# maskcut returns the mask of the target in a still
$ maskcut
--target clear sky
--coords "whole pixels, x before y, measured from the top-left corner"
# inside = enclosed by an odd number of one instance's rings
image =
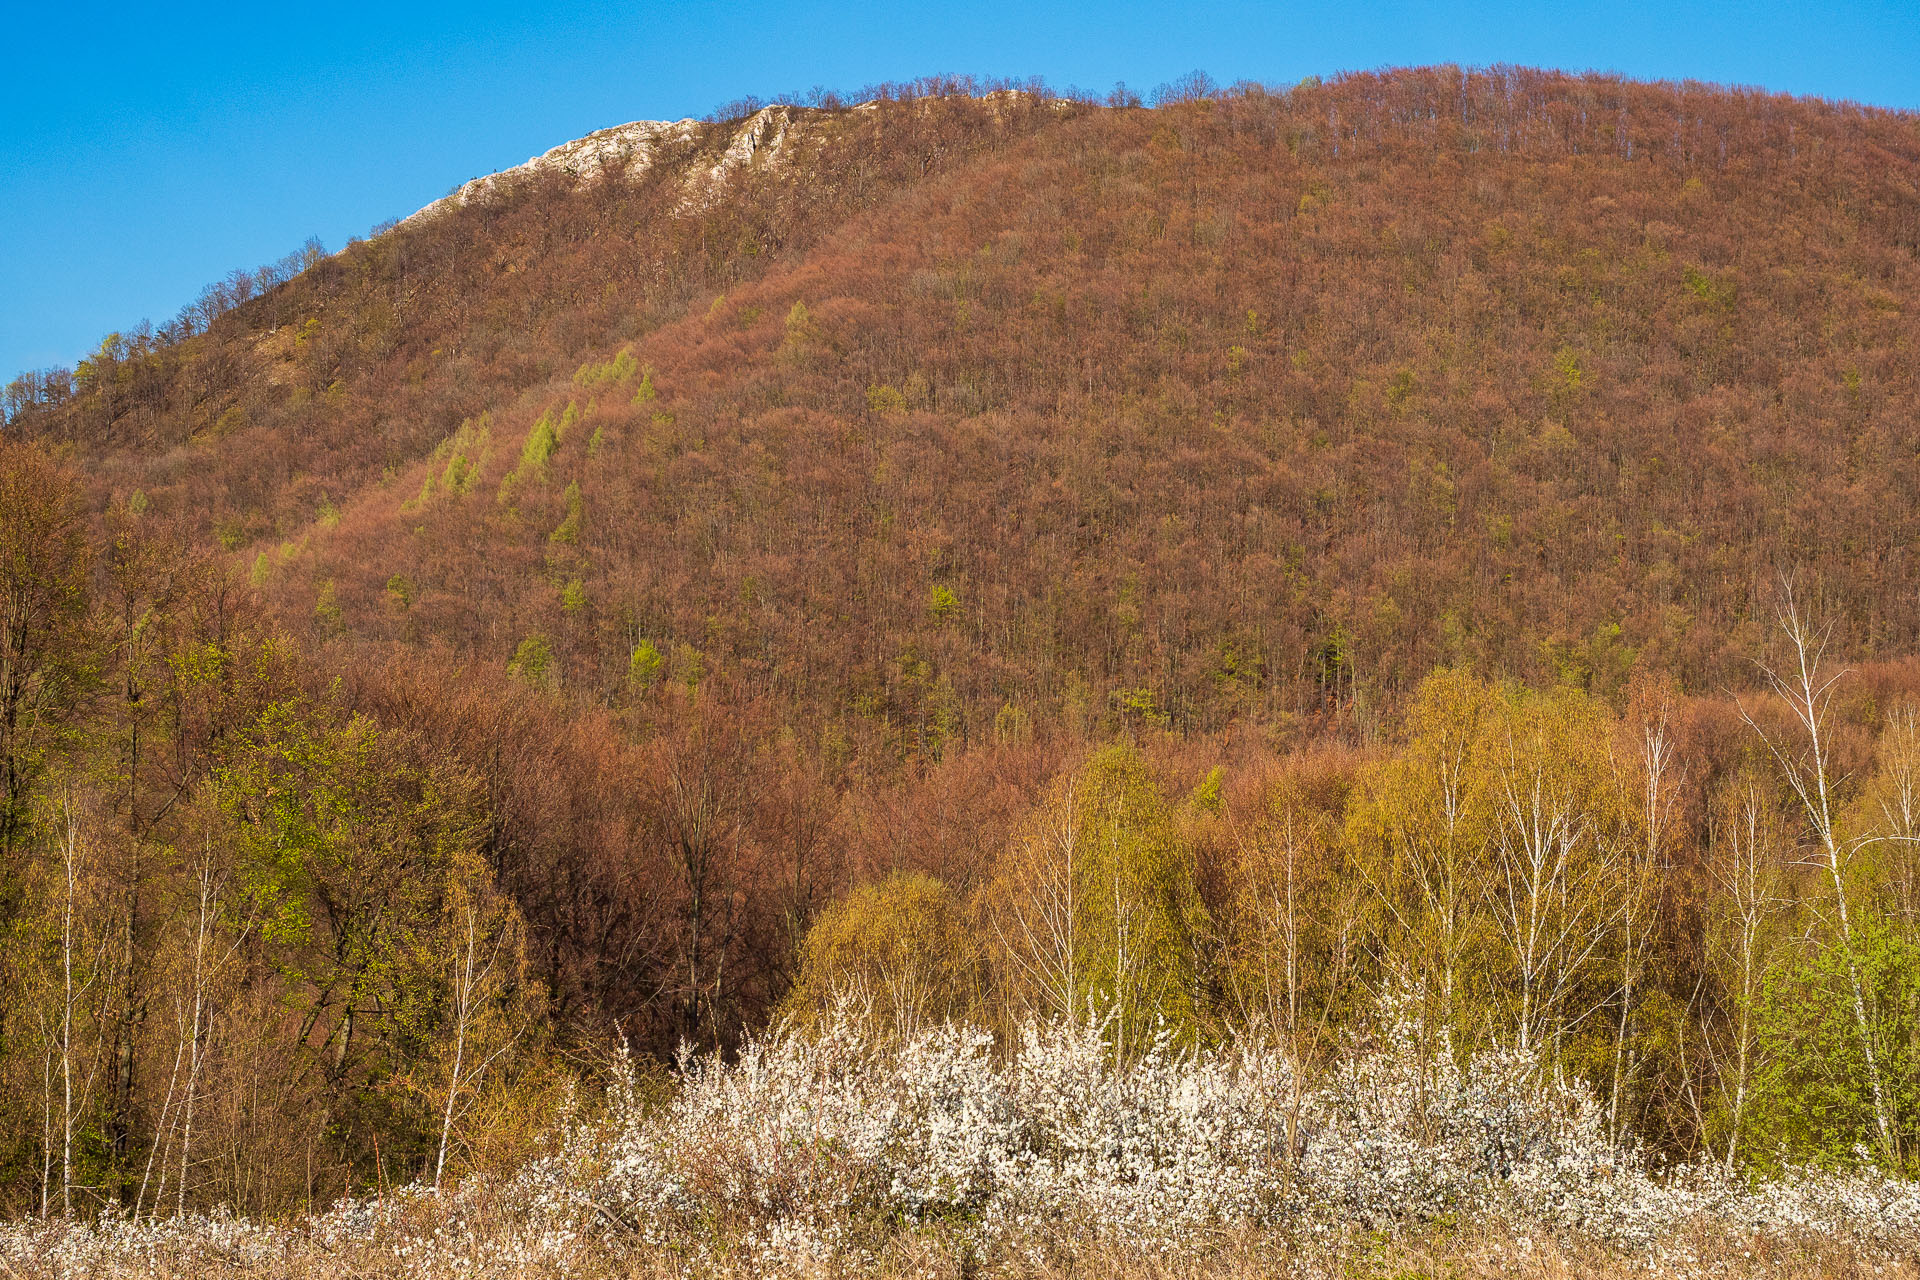
[[[907,4],[742,0],[731,3],[299,4],[59,4],[12,0],[0,25],[7,51],[0,77],[0,382],[20,369],[75,362],[108,331],[171,317],[211,279],[282,256],[315,235],[331,250],[389,217],[403,216],[466,181],[598,128],[635,119],[698,116],[731,99],[952,72],[1044,79],[1056,88],[1110,89],[1117,80],[1143,92],[1196,68],[1221,81],[1291,82],[1309,74],[1439,62],[1522,64],[1736,84],[1920,109],[1920,0],[1844,0],[1810,3],[1422,3],[1059,3]]]

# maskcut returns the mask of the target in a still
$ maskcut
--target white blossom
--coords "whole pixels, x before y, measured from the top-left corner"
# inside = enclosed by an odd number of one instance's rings
[[[1039,1258],[1063,1242],[1092,1241],[1147,1254],[1192,1253],[1216,1239],[1265,1231],[1306,1238],[1444,1220],[1510,1229],[1516,1243],[1543,1232],[1679,1259],[1711,1238],[1739,1250],[1759,1236],[1826,1235],[1891,1258],[1920,1250],[1920,1185],[1867,1169],[1849,1173],[1800,1170],[1754,1185],[1701,1165],[1655,1172],[1642,1152],[1613,1146],[1593,1094],[1529,1056],[1495,1051],[1464,1062],[1423,1052],[1417,1028],[1402,1024],[1352,1053],[1312,1086],[1297,1084],[1284,1054],[1252,1044],[1188,1051],[1164,1036],[1133,1055],[1115,1056],[1097,1022],[1029,1025],[1009,1047],[974,1027],[938,1026],[896,1043],[873,1040],[845,1017],[808,1036],[779,1031],[745,1046],[733,1062],[687,1057],[666,1101],[646,1105],[629,1065],[617,1068],[603,1116],[569,1121],[549,1152],[506,1181],[473,1179],[438,1194],[426,1187],[346,1203],[289,1225],[215,1214],[134,1220],[109,1212],[92,1221],[28,1220],[0,1225],[0,1262],[25,1273],[145,1274],[207,1266],[276,1272],[297,1259],[360,1253],[408,1275],[569,1275],[591,1258],[662,1255],[761,1272],[808,1272],[870,1263],[901,1228],[925,1231],[972,1255]]]

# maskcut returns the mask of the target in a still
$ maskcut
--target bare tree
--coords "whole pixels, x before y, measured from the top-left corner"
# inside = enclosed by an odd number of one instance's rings
[[[1851,1008],[1871,1091],[1878,1144],[1889,1159],[1896,1153],[1890,1108],[1866,1002],[1846,882],[1849,866],[1863,849],[1884,837],[1876,834],[1843,835],[1838,823],[1836,790],[1846,779],[1835,776],[1829,722],[1835,686],[1851,671],[1830,668],[1825,661],[1831,626],[1816,626],[1800,611],[1791,582],[1783,583],[1778,621],[1789,648],[1789,663],[1784,670],[1759,663],[1770,689],[1789,710],[1798,743],[1764,727],[1742,701],[1741,715],[1775,760],[1804,812],[1816,844],[1813,860],[1830,878],[1834,896],[1835,922],[1846,966]]]
[[[1750,775],[1742,777],[1713,824],[1707,865],[1727,916],[1725,984],[1732,989],[1725,1060],[1712,1062],[1728,1116],[1729,1129],[1723,1163],[1729,1174],[1736,1166],[1753,1076],[1761,1066],[1754,1014],[1770,964],[1765,948],[1767,923],[1785,906],[1779,896],[1774,855],[1774,816],[1755,779]],[[1706,1042],[1709,1055],[1718,1060],[1710,1035]]]
[[[1585,762],[1561,758],[1568,744],[1542,725],[1534,724],[1525,743],[1509,728],[1495,788],[1499,821],[1495,842],[1495,870],[1488,889],[1493,916],[1515,963],[1519,1003],[1516,1020],[1517,1046],[1523,1053],[1556,1049],[1566,1033],[1593,1010],[1569,1014],[1564,1007],[1583,971],[1607,937],[1616,908],[1612,873],[1582,776]]]
[[[1061,785],[1044,802],[1010,852],[1002,882],[996,888],[988,920],[1000,949],[1029,995],[1030,1012],[1054,1018],[1073,1018],[1083,981],[1078,965],[1080,909],[1076,899],[1082,855],[1079,811],[1070,786]]]
[[[177,1208],[183,1213],[188,1184],[196,1106],[206,1054],[209,992],[213,979],[240,950],[256,922],[251,910],[236,931],[224,954],[214,961],[209,958],[224,876],[216,876],[210,847],[197,873],[198,896],[192,972],[191,1017],[188,1038],[189,1066],[184,1102],[184,1121],[181,1134]]]
[[[1873,783],[1871,811],[1877,816],[1884,836],[1899,852],[1887,868],[1893,892],[1892,910],[1909,942],[1920,936],[1920,865],[1912,854],[1920,844],[1920,709],[1910,702],[1899,703],[1890,710],[1876,753],[1879,767]]]
[[[748,840],[747,819],[756,797],[750,749],[739,728],[720,713],[704,713],[670,749],[650,797],[654,831],[679,880],[683,896],[684,935],[677,976],[669,981],[680,988],[680,1035],[696,1045],[703,1035],[718,1037],[735,927],[738,883]]]
[[[504,1036],[490,1047],[473,1045],[483,1021],[483,1007],[498,978],[504,949],[513,943],[508,927],[497,920],[489,938],[483,939],[480,909],[468,893],[460,905],[464,939],[452,985],[454,1056],[450,1067],[432,1183],[436,1189],[441,1185],[461,1093],[478,1088],[494,1065],[513,1048],[518,1035]]]
[[[1303,1087],[1333,1022],[1333,996],[1344,976],[1344,945],[1331,945],[1334,935],[1343,939],[1352,924],[1355,887],[1330,902],[1312,873],[1327,857],[1324,831],[1291,782],[1283,783],[1272,802],[1269,817],[1248,837],[1234,824],[1234,840],[1239,847],[1242,912],[1250,935],[1250,974],[1240,998],[1250,1029],[1278,1039],[1290,1065],[1286,1115],[1288,1153],[1293,1160],[1301,1154],[1301,1130],[1306,1096]],[[1324,984],[1317,1012],[1307,1009],[1308,983],[1316,972]],[[1318,957],[1311,954],[1316,923],[1332,954]]]
[[[1619,872],[1619,1011],[1609,1104],[1609,1124],[1615,1142],[1624,1141],[1627,1117],[1622,1101],[1631,1085],[1636,1065],[1633,1026],[1636,994],[1651,944],[1654,918],[1666,868],[1666,847],[1673,821],[1678,784],[1677,751],[1670,729],[1671,702],[1663,696],[1636,726],[1635,759],[1639,796],[1638,828],[1623,842],[1616,864]]]
[[[79,1000],[91,984],[93,975],[78,975],[76,971],[84,941],[84,923],[78,918],[81,836],[72,796],[68,794],[63,800],[61,841],[63,884],[61,939],[62,996],[59,1031],[59,1049],[62,1096],[61,1137],[61,1199],[63,1216],[72,1216],[74,1125],[76,1114],[74,1068],[75,1046],[75,1015]],[[91,1086],[91,1076],[82,1085],[81,1106]]]

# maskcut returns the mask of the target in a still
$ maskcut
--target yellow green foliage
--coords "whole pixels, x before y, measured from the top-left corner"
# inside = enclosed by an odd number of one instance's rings
[[[419,496],[419,502],[424,505],[436,496],[459,496],[470,491],[477,476],[489,457],[491,440],[490,415],[483,413],[476,419],[467,420],[434,451],[430,471]]]
[[[983,956],[975,933],[961,905],[943,883],[924,874],[896,873],[881,880],[865,882],[820,915],[805,937],[798,976],[788,1000],[788,1010],[804,1023],[823,1016],[842,1000],[850,1001],[871,1027],[889,1033],[908,1034],[929,1024],[974,1017],[980,1004]]]
[[[994,723],[994,742],[1004,745],[1019,744],[1030,741],[1032,737],[1032,727],[1031,716],[1024,708],[1014,702],[1006,702],[996,713]]]
[[[578,481],[569,482],[565,495],[566,516],[550,535],[551,542],[573,545],[578,543],[584,512],[584,501]]]
[[[906,412],[908,405],[905,395],[898,389],[890,385],[874,385],[867,388],[867,403],[870,411],[879,416],[893,416]]]
[[[693,645],[682,643],[674,646],[672,655],[671,668],[674,678],[684,684],[690,693],[696,690],[706,674],[706,656]]]
[[[633,377],[640,367],[629,349],[624,348],[609,361],[597,363],[589,362],[581,365],[574,376],[574,383],[589,391],[597,391],[617,385]]]
[[[632,651],[629,662],[628,675],[629,684],[637,688],[647,688],[657,681],[665,665],[665,658],[651,640],[642,640]]]
[[[342,624],[343,614],[337,600],[336,587],[333,579],[329,578],[319,584],[314,612],[316,618],[324,629],[336,629]]]
[[[1683,270],[1683,283],[1688,293],[1698,300],[1710,306],[1725,310],[1733,310],[1739,294],[1737,283],[1720,279],[1696,266],[1688,265]]]
[[[1296,1051],[1308,1051],[1346,1013],[1353,973],[1352,922],[1367,919],[1365,884],[1347,872],[1339,839],[1339,788],[1330,796],[1317,778],[1288,773],[1271,788],[1262,811],[1250,828],[1235,827],[1231,862],[1231,921],[1223,975],[1231,1020],[1280,1038]],[[1204,812],[1207,796],[1196,792],[1195,808]]]
[[[560,431],[554,420],[551,410],[542,413],[530,429],[522,447],[519,463],[502,482],[498,496],[500,503],[509,503],[520,486],[530,480],[545,480],[548,463],[559,447]]]
[[[1179,837],[1171,812],[1136,748],[1116,744],[1094,755],[1080,771],[1060,783],[1029,818],[1001,858],[984,904],[996,950],[996,978],[1010,1013],[1078,1017],[1092,1005],[1111,1011],[1115,1036],[1124,1044],[1137,1044],[1162,1021],[1183,1036],[1198,1031],[1200,942],[1209,925],[1195,882],[1194,849]]]
[[[508,673],[537,686],[546,687],[557,683],[558,671],[550,643],[544,635],[535,632],[523,639],[518,645],[514,656],[508,665]]]
[[[1405,747],[1362,774],[1349,807],[1345,833],[1361,878],[1375,893],[1380,952],[1405,988],[1424,993],[1434,1024],[1449,1027],[1462,1047],[1490,1034],[1525,1046],[1542,1035],[1565,1044],[1583,1003],[1606,991],[1612,975],[1598,968],[1594,940],[1620,906],[1619,858],[1632,841],[1633,810],[1611,744],[1614,724],[1603,708],[1577,689],[1497,688],[1459,671],[1441,671],[1424,681],[1408,714]]]

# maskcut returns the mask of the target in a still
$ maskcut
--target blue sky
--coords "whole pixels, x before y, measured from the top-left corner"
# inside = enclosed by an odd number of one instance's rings
[[[112,330],[172,316],[211,279],[282,256],[315,235],[331,250],[383,220],[408,213],[458,184],[600,127],[633,119],[697,116],[730,99],[950,72],[1022,77],[1104,91],[1120,80],[1142,91],[1198,68],[1220,81],[1290,82],[1308,74],[1436,62],[1511,63],[1740,84],[1920,109],[1920,3],[1910,0],[1818,4],[1491,3],[1103,4],[1016,3],[924,5],[745,0],[730,4],[206,5],[173,5],[10,6],[0,87],[0,381],[21,369],[72,363]]]

